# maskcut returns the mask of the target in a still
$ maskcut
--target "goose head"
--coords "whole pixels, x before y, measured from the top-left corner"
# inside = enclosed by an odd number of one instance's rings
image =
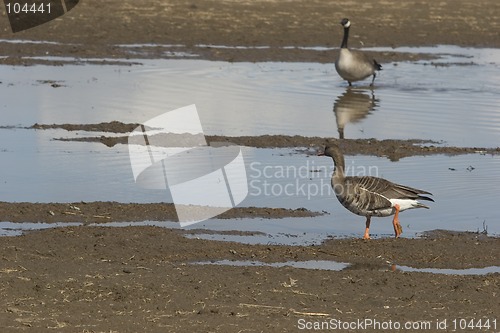
[[[334,159],[335,160],[342,160],[340,159],[344,156],[343,155],[340,149],[337,145],[332,145],[325,147],[325,148],[324,152],[319,154],[321,156],[328,156]]]
[[[339,147],[335,144],[330,144],[332,145],[326,146],[324,152],[317,155],[320,156],[327,156],[332,158],[335,166],[335,175],[342,177],[343,177],[345,166],[345,162],[343,154]]]
[[[349,28],[351,24],[351,23],[348,18],[345,18],[341,20],[340,24],[345,28]]]

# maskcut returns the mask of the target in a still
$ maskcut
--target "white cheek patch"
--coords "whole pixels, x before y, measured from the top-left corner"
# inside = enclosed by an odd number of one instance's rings
[[[350,21],[347,21],[346,25],[345,23],[344,26],[345,28],[349,28],[351,24]]]

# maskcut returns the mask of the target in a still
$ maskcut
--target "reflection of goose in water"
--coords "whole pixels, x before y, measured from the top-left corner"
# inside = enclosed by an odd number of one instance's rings
[[[356,123],[362,120],[378,106],[378,101],[373,94],[372,90],[370,94],[364,92],[368,90],[354,89],[349,88],[340,96],[336,99],[333,108],[335,115],[340,139],[344,139],[344,128],[347,123]]]

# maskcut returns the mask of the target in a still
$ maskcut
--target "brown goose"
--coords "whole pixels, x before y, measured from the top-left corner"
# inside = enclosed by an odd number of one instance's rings
[[[382,69],[382,66],[375,60],[371,58],[366,54],[357,50],[348,50],[348,39],[351,22],[345,17],[340,23],[344,28],[344,34],[338,58],[335,63],[336,70],[341,77],[348,82],[349,86],[352,86],[352,82],[363,80],[372,75],[373,77],[370,86],[373,86],[376,75],[376,71]]]
[[[370,176],[356,177],[347,177],[344,175],[345,163],[344,157],[338,146],[333,145],[326,148],[324,152],[318,155],[332,157],[335,167],[331,182],[334,191],[340,203],[351,212],[358,215],[366,216],[366,227],[363,239],[370,239],[369,230],[371,216],[386,217],[394,214],[393,222],[395,237],[399,237],[402,232],[402,228],[399,222],[398,217],[399,212],[409,209],[418,208],[430,208],[416,200],[424,200],[435,201],[423,195],[433,195],[425,191],[394,183],[384,179]]]

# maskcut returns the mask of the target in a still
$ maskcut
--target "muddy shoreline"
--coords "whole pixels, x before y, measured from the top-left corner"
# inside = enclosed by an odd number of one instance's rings
[[[325,63],[334,61],[342,33],[339,21],[344,17],[349,17],[354,25],[350,43],[353,48],[370,47],[430,46],[441,44],[477,47],[500,47],[497,31],[499,18],[500,6],[496,0],[487,0],[475,3],[465,0],[446,1],[442,2],[424,1],[409,3],[392,0],[366,3],[353,2],[309,1],[225,1],[211,0],[200,2],[174,0],[167,3],[146,1],[111,0],[104,3],[95,1],[82,1],[63,17],[41,26],[13,34],[3,11],[4,20],[0,20],[0,40],[47,41],[51,44],[1,42],[2,54],[8,57],[0,59],[0,63],[15,65],[28,65],[42,62],[46,64],[62,65],[68,62],[79,62],[87,58],[109,59],[111,63],[119,58],[187,58],[228,61],[307,61]],[[378,62],[411,61],[434,58],[429,55],[392,52],[375,52]],[[42,56],[73,57],[77,60],[50,60],[26,58]]]
[[[372,319],[404,323],[408,321],[428,322],[447,321],[449,326],[452,319],[496,319],[499,274],[479,275],[448,275],[399,271],[398,266],[449,268],[465,269],[471,267],[498,265],[497,251],[499,240],[479,233],[460,233],[436,232],[423,239],[331,240],[319,246],[249,245],[230,242],[219,242],[184,238],[182,230],[171,230],[155,227],[67,227],[28,233],[22,236],[2,238],[0,281],[9,287],[0,289],[1,301],[0,325],[5,332],[24,331],[32,328],[62,331],[174,332],[197,331],[234,332],[246,327],[252,332],[297,332],[299,322],[340,320],[349,321]],[[300,269],[288,267],[199,265],[193,263],[222,260],[257,260],[266,263],[293,261],[324,260],[350,263],[349,268],[339,271]],[[440,331],[434,325],[428,331]]]

